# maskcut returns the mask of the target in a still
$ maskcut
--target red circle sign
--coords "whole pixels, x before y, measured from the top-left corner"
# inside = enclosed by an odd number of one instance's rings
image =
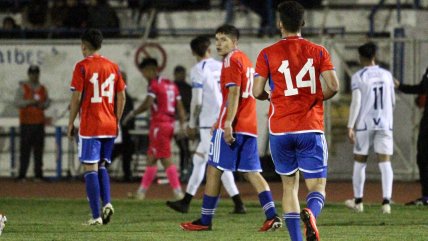
[[[167,57],[165,50],[162,48],[160,44],[156,43],[145,43],[140,46],[136,52],[135,57],[135,65],[138,67],[139,64],[144,57],[149,57],[154,58],[158,60],[159,67],[158,67],[160,72],[161,71],[166,67]]]

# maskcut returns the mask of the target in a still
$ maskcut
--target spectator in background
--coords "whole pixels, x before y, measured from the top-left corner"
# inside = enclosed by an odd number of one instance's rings
[[[260,16],[260,25],[258,32],[258,37],[262,37],[267,34],[267,35],[272,36],[276,31],[275,23],[274,19],[273,0],[258,1],[244,0],[224,0],[223,2],[226,10],[226,14],[225,23],[228,24],[233,24],[235,16],[235,12],[236,6],[242,6],[248,8],[253,11]]]
[[[45,121],[44,110],[49,107],[50,101],[49,101],[47,89],[39,82],[40,70],[37,65],[31,65],[28,70],[28,76],[29,80],[21,83],[16,93],[15,100],[15,104],[19,109],[20,133],[20,166],[18,180],[25,180],[30,158],[31,151],[33,151],[35,164],[34,165],[35,176],[36,180],[43,180],[43,174],[42,170],[43,162],[43,154],[45,134]]]
[[[118,36],[120,32],[119,19],[114,9],[109,5],[107,0],[89,0],[89,4],[87,28],[97,28],[103,31],[105,37],[111,37]]]
[[[53,1],[53,5],[52,6],[49,10],[50,25],[55,28],[59,28],[59,27],[63,26],[63,22],[67,12],[67,9],[66,0],[55,0],[57,1]]]
[[[151,14],[153,13],[154,14],[153,19],[153,21],[150,27],[150,31],[148,37],[151,38],[156,38],[158,34],[157,32],[156,23],[157,16],[156,11],[152,11],[155,7],[155,0],[128,0],[128,7],[133,9],[132,12],[133,19],[137,13],[136,22],[139,26],[141,20],[143,16],[143,14],[147,14],[147,19],[149,19]]]
[[[122,118],[120,125],[120,129],[121,143],[115,141],[112,156],[112,160],[113,160],[120,155],[122,156],[123,179],[124,182],[128,182],[132,181],[131,165],[132,157],[135,148],[129,132],[129,130],[135,129],[135,118],[129,120],[125,125]],[[134,103],[131,97],[125,89],[126,102],[124,107],[123,116],[128,115],[134,108]],[[121,72],[122,78],[126,85],[127,81],[127,76],[125,72]],[[118,140],[119,138],[115,139]]]
[[[3,22],[2,29],[0,33],[1,38],[15,38],[20,36],[20,26],[16,24],[15,20],[11,17],[8,16],[3,19]]]
[[[424,110],[423,115],[420,122],[419,128],[419,132],[417,142],[417,163],[419,170],[420,182],[422,190],[422,197],[410,202],[406,203],[406,205],[428,205],[428,141],[428,100],[424,104]],[[428,67],[425,73],[422,77],[421,82],[417,85],[409,85],[398,82],[400,81],[395,81],[396,87],[402,92],[407,94],[411,94],[428,95]]]
[[[48,9],[48,1],[46,0],[31,0],[31,2],[24,8],[23,15],[24,25],[30,29],[41,29],[45,28],[47,23]]]
[[[87,28],[88,16],[88,7],[82,1],[74,0],[67,0],[64,12],[64,16],[61,27],[62,27],[69,32],[61,34],[65,37],[76,37],[80,36],[81,29]]]
[[[179,90],[186,114],[186,120],[188,120],[190,113],[190,106],[192,94],[192,89],[191,85],[186,82],[186,70],[183,66],[179,65],[174,68],[174,81]],[[187,136],[175,136],[176,143],[179,148],[180,156],[180,177],[182,181],[187,181],[190,174],[189,171],[190,160],[189,139]]]

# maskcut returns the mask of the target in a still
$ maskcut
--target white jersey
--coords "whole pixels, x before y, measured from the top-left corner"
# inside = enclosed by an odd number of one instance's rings
[[[199,117],[199,128],[210,128],[216,121],[218,117],[219,112],[222,101],[222,96],[220,90],[220,78],[222,63],[212,58],[208,58],[201,61],[192,67],[190,75],[192,83],[192,88],[202,88],[202,108]]]
[[[391,73],[388,71],[376,65],[365,67],[357,72],[352,77],[352,89],[353,91],[357,89],[361,92],[361,102],[360,107],[355,125],[355,131],[372,130],[393,130],[393,111],[395,103],[394,81]]]

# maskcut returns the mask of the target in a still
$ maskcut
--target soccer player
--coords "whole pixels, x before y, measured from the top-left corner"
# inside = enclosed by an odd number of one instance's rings
[[[200,36],[195,38],[189,43],[193,54],[198,62],[191,70],[192,91],[191,110],[188,131],[189,137],[194,138],[197,126],[197,122],[199,119],[199,131],[201,140],[193,157],[193,170],[187,186],[185,197],[177,201],[168,201],[167,205],[178,212],[187,213],[191,201],[202,181],[204,177],[207,163],[211,137],[210,130],[213,125],[216,121],[219,113],[222,100],[219,83],[222,64],[211,57],[211,52],[209,47],[211,43],[208,37]],[[240,196],[231,171],[226,171],[222,174],[221,179],[226,190],[233,201],[235,206],[232,213],[244,214],[246,211]]]
[[[292,241],[302,240],[302,235],[300,229],[300,218],[305,226],[306,240],[319,240],[319,235],[316,224],[316,219],[320,213],[325,201],[325,189],[327,174],[327,147],[324,135],[323,116],[323,101],[333,97],[339,88],[339,83],[328,53],[324,47],[313,43],[301,37],[301,29],[304,24],[304,8],[298,3],[294,1],[286,1],[278,6],[279,16],[279,26],[283,39],[263,49],[258,56],[256,66],[256,76],[253,88],[253,94],[258,100],[271,100],[269,114],[270,148],[276,172],[281,175],[283,186],[283,195],[282,204],[284,213],[283,217]],[[309,193],[306,198],[307,206],[301,212],[298,197],[299,177],[302,172]],[[265,90],[265,86],[269,77],[270,94]],[[325,81],[326,87],[322,88],[320,80],[320,74]]]
[[[182,230],[197,231],[210,230],[212,226],[212,221],[216,208],[219,199],[221,176],[224,171],[240,171],[257,191],[260,203],[265,213],[266,219],[259,231],[274,230],[282,226],[281,220],[277,215],[271,192],[267,183],[260,173],[262,171],[257,146],[257,129],[256,102],[251,93],[252,87],[254,70],[251,62],[245,54],[237,48],[239,36],[238,29],[230,25],[223,25],[216,30],[215,34],[217,53],[224,58],[220,79],[221,91],[223,99],[218,119],[214,126],[214,130],[209,154],[208,166],[206,173],[206,183],[200,219],[191,222],[181,223]]]
[[[75,66],[71,83],[71,90],[73,91],[70,103],[70,113],[67,134],[70,138],[74,135],[74,121],[78,113],[80,113],[79,142],[79,158],[83,164],[87,196],[92,213],[92,217],[87,224],[92,225],[108,224],[114,212],[111,202],[110,191],[110,178],[104,163],[110,163],[114,140],[118,133],[118,125],[123,112],[125,101],[125,85],[120,73],[118,65],[97,53],[101,47],[103,39],[102,33],[96,29],[90,29],[85,31],[81,37],[81,50],[85,58],[79,62]],[[100,212],[100,197],[103,205],[101,214]]]
[[[374,43],[369,42],[363,45],[358,48],[360,62],[363,68],[355,73],[352,77],[352,98],[348,123],[348,136],[349,140],[354,146],[353,188],[354,192],[354,199],[345,201],[346,206],[359,212],[363,212],[363,193],[368,153],[371,146],[374,146],[374,150],[376,154],[381,175],[383,201],[382,204],[382,213],[387,214],[391,213],[390,201],[392,193],[393,177],[393,171],[391,166],[390,157],[393,153],[393,111],[395,104],[394,82],[391,72],[379,67],[375,62],[377,47]]]
[[[178,111],[180,126],[180,131],[179,135],[184,135],[185,116],[185,112],[178,89],[174,82],[160,76],[158,72],[158,64],[156,59],[150,58],[146,58],[139,64],[139,68],[145,78],[149,83],[148,94],[142,104],[136,109],[130,112],[125,118],[124,123],[133,118],[137,115],[151,109],[149,137],[149,144],[147,156],[147,164],[145,172],[142,178],[140,186],[136,193],[136,198],[142,201],[145,197],[146,193],[156,176],[157,170],[157,160],[160,160],[164,168],[170,184],[173,190],[176,199],[181,199],[184,195],[182,191],[176,167],[171,158],[171,141],[173,137],[175,116],[176,111]]]

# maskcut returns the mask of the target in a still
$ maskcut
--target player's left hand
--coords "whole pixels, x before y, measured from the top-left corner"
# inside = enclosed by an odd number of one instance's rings
[[[225,141],[228,145],[232,145],[235,140],[235,138],[233,136],[233,128],[230,126],[226,126],[228,127],[224,127],[224,137],[223,137]]]
[[[348,138],[351,144],[354,144],[355,142],[355,133],[353,129],[354,128],[348,128]]]

